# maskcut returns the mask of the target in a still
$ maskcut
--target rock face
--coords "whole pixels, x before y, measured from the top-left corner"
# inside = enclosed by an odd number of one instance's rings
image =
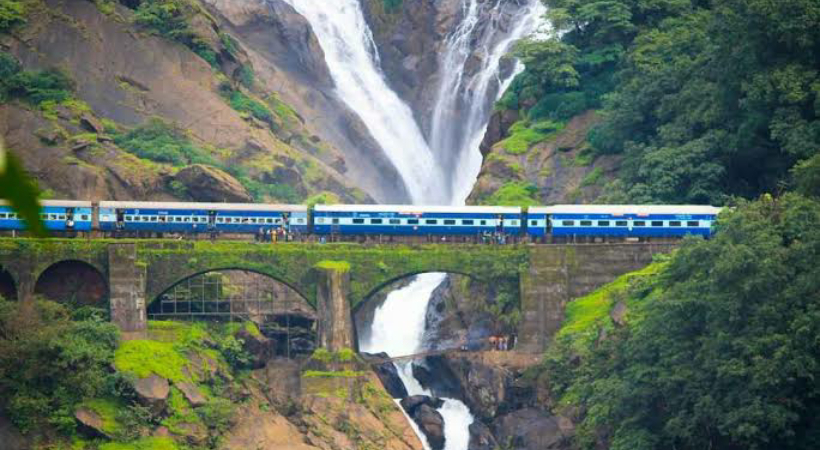
[[[472,356],[456,355],[445,356],[446,365],[462,385],[465,403],[469,406],[473,414],[484,420],[490,420],[498,414],[501,407],[508,399],[508,390],[513,380],[512,374],[505,368],[486,364]]]
[[[169,382],[165,379],[156,375],[152,375],[148,377],[139,379],[134,382],[133,386],[138,397],[139,402],[150,409],[153,413],[158,414],[165,410],[170,389]]]
[[[254,368],[260,368],[265,367],[266,363],[273,357],[273,351],[274,349],[271,340],[260,334],[252,333],[243,328],[237,333],[236,337],[243,341],[243,349],[251,355],[253,359],[252,362]]]
[[[183,394],[187,400],[193,407],[197,407],[202,406],[206,404],[207,400],[202,394],[197,387],[193,384],[185,382],[175,383],[175,385]]]
[[[392,363],[388,362],[389,363],[372,364],[372,368],[387,391],[393,398],[399,398],[404,399],[408,394],[406,389],[398,374],[396,366]],[[366,357],[385,358],[390,356],[386,353],[382,352],[382,353],[371,355],[365,354]]]
[[[482,307],[495,295],[491,287],[478,283],[471,282],[469,278],[460,275],[450,274],[441,285],[434,290],[426,312],[426,329],[424,337],[424,344],[426,348],[435,349],[451,349],[465,346],[470,350],[478,350],[486,347],[488,338],[494,331],[494,325],[491,317]]]
[[[432,408],[436,409],[441,407],[443,403],[441,399],[423,395],[415,395],[413,396],[405,397],[400,402],[401,406],[411,415],[415,414],[416,410],[423,405],[426,405]]]
[[[104,430],[104,426],[103,419],[95,412],[87,408],[81,407],[76,410],[74,415],[79,425],[79,430],[86,435],[92,437],[102,437],[107,435]]]
[[[252,198],[242,184],[229,174],[219,169],[213,167],[196,164],[187,167],[179,171],[174,179],[184,185],[188,193],[195,201],[210,202],[225,202],[244,203],[251,202]]]
[[[532,449],[545,450],[566,448],[567,437],[559,424],[558,418],[538,409],[526,408],[511,413],[498,418],[493,423],[493,427],[497,441],[503,443],[512,443],[512,450],[528,450]]]
[[[497,443],[489,428],[482,422],[476,419],[469,427],[470,438],[469,443],[469,450],[493,450],[497,448]]]

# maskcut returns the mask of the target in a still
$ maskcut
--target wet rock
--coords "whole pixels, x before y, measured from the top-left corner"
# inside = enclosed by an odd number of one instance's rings
[[[412,417],[427,438],[428,442],[433,450],[439,450],[443,449],[445,440],[444,433],[444,421],[442,415],[430,405],[425,403],[416,408]]]
[[[179,171],[174,178],[185,186],[188,192],[194,200],[208,202],[252,202],[251,196],[238,180],[226,172],[216,168],[198,164],[187,167]]]
[[[469,450],[492,450],[497,447],[497,443],[489,428],[481,421],[475,420],[469,427],[470,438],[468,446]]]
[[[156,375],[152,375],[146,378],[141,378],[135,381],[133,387],[138,397],[138,401],[144,406],[148,407],[153,413],[158,414],[165,410],[170,389],[169,382],[165,379]]]
[[[184,395],[190,404],[195,407],[203,406],[207,401],[203,394],[199,390],[194,384],[189,383],[185,382],[175,383],[175,385]]]
[[[87,436],[92,437],[109,437],[107,433],[104,430],[104,423],[102,418],[95,412],[85,407],[81,407],[76,410],[74,416],[78,423],[80,431]]]
[[[494,434],[498,442],[510,444],[512,450],[525,450],[532,449],[547,450],[568,448],[568,437],[564,432],[559,424],[559,419],[545,411],[533,408],[525,408],[500,417],[493,422]]]
[[[391,397],[396,398],[403,398],[407,397],[408,393],[398,374],[396,366],[393,363],[387,362],[386,363],[376,364],[372,364],[372,368],[378,377],[384,387]],[[380,359],[387,358],[389,357],[387,353],[382,352],[371,356]]]
[[[420,406],[425,405],[429,406],[435,409],[440,408],[443,404],[443,400],[424,395],[417,395],[403,398],[400,403],[407,413],[412,416]]]
[[[443,397],[464,398],[462,386],[459,380],[440,356],[432,356],[425,359],[424,364],[419,364],[413,363],[411,367],[414,376],[424,388],[428,389],[432,392],[434,396]]]
[[[457,354],[443,357],[441,365],[446,367],[451,371],[461,384],[464,395],[463,400],[470,408],[473,414],[484,420],[491,420],[499,413],[502,405],[507,401],[509,387],[513,381],[512,373],[504,368],[485,363],[479,358],[473,355],[463,355]]]

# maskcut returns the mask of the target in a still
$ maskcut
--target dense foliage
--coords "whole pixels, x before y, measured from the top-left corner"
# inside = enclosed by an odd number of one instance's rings
[[[200,163],[214,165],[215,161],[210,155],[208,151],[194,144],[185,133],[157,118],[153,118],[142,125],[115,137],[115,143],[123,149],[141,158],[177,166]]]
[[[97,397],[112,393],[117,389],[118,378],[109,371],[119,337],[117,329],[113,324],[105,322],[101,315],[85,315],[82,320],[72,320],[68,308],[56,303],[42,300],[26,307],[18,303],[0,299],[0,406],[21,430],[37,430],[45,424],[69,433],[75,430],[74,409],[84,398]]]
[[[47,102],[59,103],[67,100],[73,96],[74,84],[70,77],[60,70],[52,69],[37,71],[22,70],[18,61],[8,53],[0,52],[0,103],[14,99],[18,99],[34,106],[39,106]]]
[[[602,109],[604,122],[589,135],[598,153],[619,153],[625,157],[616,199],[643,202],[699,202],[724,203],[731,194],[751,197],[776,190],[793,165],[816,154],[820,148],[820,72],[816,69],[820,51],[820,3],[810,0],[787,0],[774,3],[768,0],[542,0],[550,8],[549,17],[557,34],[550,40],[524,43],[518,50],[528,69],[517,78],[499,106],[524,111],[531,122],[547,118],[562,121],[589,108]]]
[[[162,36],[185,45],[213,66],[218,66],[218,56],[216,52],[191,26],[191,18],[198,12],[194,4],[186,0],[143,0],[138,7],[134,19],[136,23]]]
[[[0,3],[0,33],[4,33],[10,31],[13,27],[21,24],[25,22],[25,7],[23,2],[18,0],[5,0]]]
[[[820,329],[820,202],[790,193],[778,200],[767,196],[721,216],[720,233],[712,240],[689,239],[652,282],[638,284],[629,295],[628,326],[611,331],[607,338],[588,341],[580,351],[577,337],[570,333],[548,353],[547,364],[554,393],[565,402],[578,404],[586,411],[577,436],[580,447],[592,449],[602,440],[612,449],[648,450],[653,449],[816,449],[820,444]]]

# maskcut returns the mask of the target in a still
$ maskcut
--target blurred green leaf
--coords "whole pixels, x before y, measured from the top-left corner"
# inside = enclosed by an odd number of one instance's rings
[[[45,227],[40,218],[40,206],[38,200],[38,189],[36,183],[28,176],[19,160],[9,152],[5,152],[0,146],[0,199],[8,200],[12,208],[20,214],[25,222],[28,230],[36,236],[41,237],[48,236]]]

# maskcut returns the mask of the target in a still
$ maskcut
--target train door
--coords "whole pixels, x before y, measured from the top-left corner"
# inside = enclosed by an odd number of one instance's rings
[[[67,230],[73,230],[75,225],[75,209],[73,208],[67,208],[66,211],[66,215],[65,226]]]
[[[125,228],[125,211],[122,209],[117,209],[115,210],[116,220],[116,229],[120,230]]]
[[[208,211],[208,216],[207,229],[210,230],[214,230],[216,226],[216,220],[217,212],[213,210],[209,210],[211,211]]]

